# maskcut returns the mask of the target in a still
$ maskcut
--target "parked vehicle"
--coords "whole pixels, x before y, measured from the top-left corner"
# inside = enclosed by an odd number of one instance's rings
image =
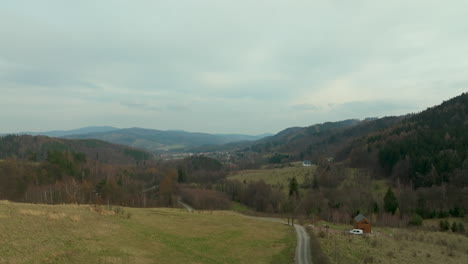
[[[350,234],[361,235],[363,234],[363,230],[361,229],[353,229],[348,232],[352,233]]]

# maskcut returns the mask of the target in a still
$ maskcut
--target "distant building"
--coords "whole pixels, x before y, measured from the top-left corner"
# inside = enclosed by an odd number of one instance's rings
[[[362,214],[358,214],[354,219],[354,228],[357,229],[362,229],[364,233],[371,233],[371,224],[369,220],[363,215]]]
[[[302,164],[304,167],[308,167],[312,166],[312,164],[310,160],[304,160]]]

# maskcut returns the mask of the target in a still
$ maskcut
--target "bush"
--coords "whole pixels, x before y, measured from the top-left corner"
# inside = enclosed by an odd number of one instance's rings
[[[453,222],[451,228],[452,232],[458,232],[458,224],[455,222]]]
[[[440,220],[439,222],[439,226],[441,231],[448,231],[450,227],[450,225],[448,221],[446,220]]]
[[[464,225],[461,221],[459,224],[458,222],[458,230],[461,234],[462,233],[465,231]]]
[[[326,237],[326,233],[324,231],[320,231],[318,235],[319,235],[320,238],[325,238]]]
[[[418,214],[413,214],[413,215],[410,220],[409,223],[410,225],[421,226],[423,221],[423,218]]]

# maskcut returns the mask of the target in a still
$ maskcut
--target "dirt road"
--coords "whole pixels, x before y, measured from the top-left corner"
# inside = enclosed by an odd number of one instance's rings
[[[310,238],[308,234],[304,228],[300,225],[295,224],[294,226],[296,231],[297,237],[297,243],[295,255],[295,264],[312,264],[311,258],[310,245]],[[265,221],[275,222],[283,224],[289,224],[283,220],[275,218],[265,217],[257,217],[240,214],[241,216],[253,219]],[[190,212],[193,212],[194,210],[192,207],[185,203],[179,198],[178,203],[184,207]]]

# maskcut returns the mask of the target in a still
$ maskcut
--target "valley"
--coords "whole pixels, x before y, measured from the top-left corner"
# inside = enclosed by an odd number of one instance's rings
[[[73,262],[84,263],[150,263],[155,259],[168,263],[278,263],[307,262],[309,254],[313,263],[401,263],[410,258],[416,263],[436,263],[447,257],[447,263],[462,263],[467,260],[466,243],[467,177],[467,124],[468,94],[464,94],[417,114],[377,119],[349,120],[319,124],[304,128],[289,128],[273,136],[253,141],[210,146],[213,152],[154,153],[130,146],[115,144],[97,139],[72,139],[25,135],[8,135],[0,137],[0,200],[0,223],[8,230],[16,230],[0,234],[4,244],[0,253],[0,262],[30,262],[38,258],[41,262],[64,263]],[[355,237],[347,232],[354,227],[351,223],[356,215],[364,215],[372,225],[373,233]],[[310,240],[292,228],[293,223],[307,228]],[[180,204],[196,209],[191,213],[181,208]],[[296,246],[310,248],[310,254],[305,250],[296,252]],[[37,247],[37,255],[26,254]],[[272,218],[281,220],[259,221]],[[258,217],[246,217],[238,213]],[[125,245],[129,240],[133,246]]]

